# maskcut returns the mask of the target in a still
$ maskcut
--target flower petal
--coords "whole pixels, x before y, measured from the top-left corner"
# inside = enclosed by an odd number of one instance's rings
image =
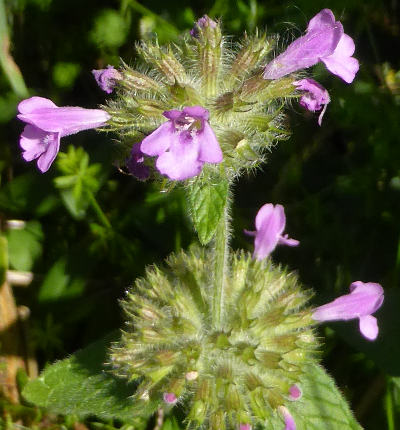
[[[297,246],[301,243],[299,241],[295,239],[289,238],[287,234],[283,236],[280,236],[278,240],[278,244],[286,245],[292,247]]]
[[[205,121],[203,131],[199,131],[196,137],[200,144],[199,161],[211,163],[220,163],[223,159],[223,155],[219,143],[215,134],[210,125]]]
[[[335,18],[333,13],[330,9],[324,8],[326,9],[323,9],[312,18],[309,22],[307,28],[307,32],[314,31],[320,31],[325,29],[326,28],[334,27],[335,23]]]
[[[156,162],[156,166],[159,171],[173,180],[184,180],[198,175],[201,171],[204,163],[198,160],[199,150],[199,143],[183,134],[176,136],[171,142],[170,149],[159,156]]]
[[[312,316],[314,320],[321,321],[348,320],[365,316],[372,314],[382,305],[384,297],[382,288],[379,284],[369,283],[361,283],[361,281],[356,281],[358,282],[351,285],[358,284],[352,290],[350,294],[344,295],[337,298],[331,302],[315,309]]]
[[[50,100],[46,98],[34,96],[34,97],[29,98],[24,100],[20,102],[18,106],[18,110],[20,114],[28,114],[35,111],[35,110],[45,108],[57,108],[57,106]]]
[[[299,400],[302,396],[302,391],[300,387],[298,385],[294,384],[289,389],[289,399],[293,401]]]
[[[60,133],[52,133],[51,135],[47,135],[49,139],[47,148],[45,152],[38,158],[37,165],[40,171],[44,173],[48,170],[56,157],[59,151],[60,143]]]
[[[370,315],[368,315],[360,317],[359,322],[359,328],[362,335],[369,340],[373,341],[377,338],[379,331],[377,320],[374,316]]]
[[[289,411],[285,406],[279,406],[278,409],[279,411],[282,415],[284,419],[285,423],[285,430],[296,430],[296,424],[293,417],[292,416]]]
[[[182,112],[178,110],[174,109],[173,110],[165,111],[163,112],[163,116],[172,121],[177,119],[181,117],[182,116]]]
[[[197,106],[193,106],[185,107],[182,111],[182,113],[186,116],[188,116],[197,119],[208,121],[209,117],[209,111],[201,106],[195,105]]]
[[[256,222],[257,234],[255,239],[254,254],[257,259],[264,259],[274,250],[278,243],[281,234],[285,226],[285,217],[283,207],[279,204],[271,211],[267,205],[264,205],[260,210],[256,218]]]
[[[144,157],[142,152],[140,148],[140,143],[135,143],[132,147],[130,156],[127,161],[126,165],[130,173],[137,178],[141,180],[146,180],[150,175],[150,171],[149,167],[144,164]]]
[[[23,150],[22,156],[25,161],[31,161],[39,157],[42,153],[46,151],[47,146],[43,143],[43,139],[48,135],[48,133],[31,125],[26,125],[21,135],[20,140],[20,146]]]
[[[351,56],[354,51],[354,40],[349,36],[344,33],[337,47],[332,55],[320,59],[322,60],[329,71],[343,79],[346,83],[350,83],[354,80],[355,76],[359,69],[359,61]]]
[[[338,44],[343,34],[343,27],[339,21],[335,22],[333,14],[329,9],[324,9],[311,19],[306,34],[292,42],[286,50],[268,64],[265,68],[263,76],[266,79],[277,79],[300,69],[307,68],[319,62],[321,58],[330,56],[334,51]]]
[[[112,65],[108,65],[106,69],[92,70],[92,73],[97,83],[102,90],[109,94],[112,93],[116,85],[116,81],[121,80],[122,76]]]
[[[56,108],[39,108],[28,114],[19,114],[18,118],[43,130],[50,132],[60,132],[62,136],[73,134],[83,130],[99,127],[105,124],[105,122],[111,117],[108,113],[99,109],[88,109],[77,107],[58,107]]]
[[[173,124],[170,120],[164,123],[153,132],[142,140],[140,147],[140,150],[145,154],[150,156],[154,156],[163,154],[170,147],[171,143],[176,137],[177,133]]]

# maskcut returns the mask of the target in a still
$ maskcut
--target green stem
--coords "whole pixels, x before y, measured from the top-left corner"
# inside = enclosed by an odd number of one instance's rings
[[[216,232],[214,240],[214,274],[213,297],[213,302],[212,315],[214,328],[218,329],[222,329],[223,323],[223,313],[224,297],[227,273],[228,273],[229,240],[230,230],[230,218],[229,213],[230,197],[228,192],[227,201],[224,210],[223,215],[220,220]]]
[[[28,97],[29,93],[21,73],[13,58],[10,53],[10,40],[8,30],[6,11],[4,0],[0,0],[0,66],[8,80],[15,94],[22,98]]]
[[[90,191],[89,190],[88,195],[89,201],[92,207],[100,221],[103,225],[105,227],[108,229],[112,230],[112,226],[110,222],[99,205],[92,192]]]

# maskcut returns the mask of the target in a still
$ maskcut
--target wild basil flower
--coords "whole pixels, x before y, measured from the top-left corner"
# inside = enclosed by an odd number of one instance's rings
[[[321,126],[323,116],[325,113],[327,105],[330,101],[329,93],[324,87],[314,80],[309,78],[308,78],[293,82],[297,89],[305,92],[300,99],[300,105],[312,112],[318,111],[322,110],[318,118],[318,124]]]
[[[97,83],[102,90],[109,94],[113,92],[116,82],[122,78],[121,74],[112,66],[108,65],[106,69],[92,70],[92,73]]]
[[[330,9],[323,9],[315,16],[310,21],[305,35],[293,41],[285,51],[266,65],[263,75],[265,79],[277,79],[295,71],[313,66],[321,60],[330,72],[338,76],[348,83],[352,82],[359,68],[358,60],[352,57],[355,47],[353,39],[344,33],[343,27],[340,21],[335,21],[334,15]]]
[[[191,36],[197,38],[199,35],[199,29],[203,29],[207,27],[213,28],[217,28],[217,23],[209,17],[205,15],[199,19],[198,20],[195,24],[193,28],[190,32]]]
[[[279,244],[291,246],[295,246],[299,245],[299,241],[294,239],[288,238],[288,234],[281,236],[285,228],[286,220],[283,206],[278,204],[275,206],[269,203],[262,206],[256,216],[255,222],[256,230],[255,232],[245,231],[249,235],[255,236],[255,241],[254,258],[261,260],[267,257],[275,248]]]
[[[140,148],[143,153],[150,156],[157,156],[156,166],[160,173],[167,176],[173,180],[184,180],[198,175],[201,171],[204,163],[221,163],[223,156],[218,141],[212,129],[208,123],[209,113],[206,109],[200,106],[185,107],[182,111],[176,110],[165,111],[163,114],[169,121],[164,123],[142,141]]]
[[[109,114],[102,110],[96,109],[87,109],[79,107],[58,107],[51,100],[40,97],[32,97],[19,103],[18,108],[19,114],[16,116],[21,120],[27,123],[21,135],[20,141],[20,145],[23,150],[23,157],[25,161],[31,161],[38,158],[37,164],[39,169],[43,174],[48,170],[58,153],[60,144],[60,138],[69,135],[77,133],[83,130],[100,127],[110,118]]]
[[[135,143],[132,147],[130,156],[126,163],[127,168],[132,175],[141,180],[145,180],[149,178],[150,172],[149,167],[144,164],[144,155],[140,149],[140,143]]]
[[[380,308],[384,299],[384,292],[382,286],[377,283],[365,283],[357,280],[350,285],[350,294],[344,295],[337,298],[331,302],[315,309],[311,317],[315,320],[322,322],[327,321],[359,319],[359,328],[362,335],[369,340],[374,340],[377,338],[379,331],[376,318],[371,315]]]

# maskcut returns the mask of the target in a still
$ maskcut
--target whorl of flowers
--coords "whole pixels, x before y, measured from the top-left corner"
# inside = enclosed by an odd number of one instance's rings
[[[138,380],[139,384],[134,401],[141,402],[144,408],[164,403],[167,409],[177,404],[186,411],[186,422],[190,428],[204,427],[215,430],[239,428],[239,424],[253,426],[274,416],[282,417],[282,427],[286,416],[280,412],[281,406],[290,411],[290,406],[305,365],[311,361],[318,344],[313,332],[312,312],[306,306],[311,294],[300,286],[295,275],[273,265],[269,259],[258,261],[246,253],[231,255],[231,271],[226,281],[226,298],[222,312],[222,324],[216,327],[212,321],[212,275],[207,264],[207,251],[195,248],[189,254],[181,253],[168,259],[166,268],[160,269],[153,267],[147,270],[146,277],[136,281],[135,287],[129,291],[123,305],[127,319],[121,342],[113,347],[112,363],[117,373],[131,380]]]
[[[182,110],[192,107],[201,107],[207,111],[208,119],[207,123],[215,133],[223,154],[222,164],[228,174],[236,175],[240,170],[254,168],[261,162],[266,151],[277,139],[287,137],[288,133],[282,126],[284,115],[280,113],[286,97],[294,94],[296,89],[292,77],[276,80],[264,80],[263,75],[264,66],[270,59],[270,55],[275,40],[258,31],[252,36],[245,35],[243,39],[236,44],[229,43],[221,33],[221,24],[212,21],[212,25],[197,25],[193,36],[189,32],[177,43],[160,47],[157,40],[142,42],[137,47],[138,64],[136,70],[124,64],[119,71],[123,79],[117,81],[115,100],[111,100],[106,110],[111,116],[109,129],[116,131],[120,136],[127,157],[133,143],[142,141],[166,123],[165,112]],[[202,171],[219,171],[220,164],[207,163]],[[177,179],[172,175],[169,179]],[[147,156],[147,163],[151,163]]]

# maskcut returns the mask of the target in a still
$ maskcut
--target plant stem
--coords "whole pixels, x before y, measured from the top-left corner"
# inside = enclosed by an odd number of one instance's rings
[[[88,193],[89,201],[98,218],[105,228],[112,230],[112,226],[110,222],[99,205],[92,192],[90,190]]]
[[[223,323],[223,315],[224,293],[228,268],[229,245],[230,225],[229,207],[230,201],[229,191],[228,193],[227,201],[224,210],[223,215],[220,220],[216,232],[214,240],[214,274],[213,297],[212,315],[214,328],[218,329],[222,329]]]
[[[29,92],[24,81],[23,77],[10,52],[10,38],[8,30],[6,11],[4,0],[0,0],[0,69],[3,69],[5,75],[8,80],[11,87],[16,95],[22,98],[25,98],[29,96]]]

